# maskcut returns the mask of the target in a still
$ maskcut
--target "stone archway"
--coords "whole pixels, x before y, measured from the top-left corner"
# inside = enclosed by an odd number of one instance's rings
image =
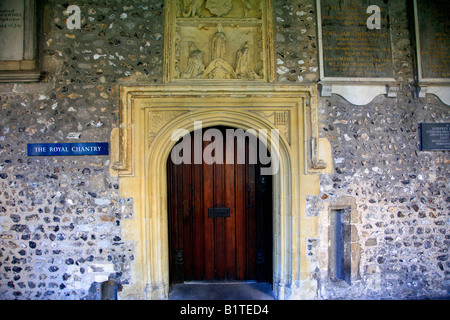
[[[194,123],[202,122],[206,128],[220,125],[243,129],[266,130],[269,151],[279,157],[279,171],[273,178],[273,262],[273,285],[275,296],[280,299],[314,298],[316,293],[316,282],[309,278],[310,270],[306,250],[306,240],[317,236],[317,217],[307,217],[305,211],[306,195],[319,193],[318,174],[331,170],[318,157],[330,158],[329,145],[326,140],[319,140],[317,136],[317,104],[315,90],[311,88],[250,86],[232,87],[223,86],[219,92],[208,87],[156,86],[121,86],[120,127],[112,132],[112,174],[119,174],[121,196],[134,198],[134,218],[123,222],[123,240],[135,241],[136,259],[132,267],[132,284],[125,286],[120,299],[167,299],[169,288],[167,196],[167,175],[166,160],[176,141],[171,140],[172,133],[178,129],[194,131]],[[279,140],[269,133],[276,128],[279,133]]]

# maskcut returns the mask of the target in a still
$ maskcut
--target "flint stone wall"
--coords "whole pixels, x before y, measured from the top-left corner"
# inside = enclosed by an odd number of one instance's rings
[[[76,1],[82,12],[81,30],[69,30],[65,23],[67,2],[58,0],[45,1],[43,50],[44,80],[38,84],[0,84],[0,299],[95,299],[95,285],[111,278],[123,285],[130,283],[130,268],[134,258],[134,245],[121,239],[121,221],[133,218],[133,200],[120,198],[118,179],[109,174],[110,157],[26,157],[27,143],[109,141],[111,130],[118,125],[118,81],[162,83],[164,4],[162,0],[150,1]],[[338,96],[319,98],[320,135],[331,141],[335,173],[321,176],[321,195],[308,197],[307,206],[308,214],[315,217],[345,196],[355,202],[359,222],[352,229],[358,240],[360,255],[354,282],[345,287],[330,283],[328,269],[322,266],[319,248],[328,246],[320,239],[310,239],[308,251],[311,259],[311,279],[318,280],[317,299],[349,298],[390,299],[444,297],[449,295],[450,265],[448,254],[450,237],[449,152],[421,152],[418,148],[418,123],[423,122],[450,122],[450,108],[433,96],[419,100],[414,89],[415,70],[412,12],[406,1],[393,1],[392,8],[395,78],[401,84],[397,98],[378,97],[367,106],[355,106]],[[278,83],[309,84],[318,82],[317,33],[315,1],[311,0],[274,1],[276,71]]]

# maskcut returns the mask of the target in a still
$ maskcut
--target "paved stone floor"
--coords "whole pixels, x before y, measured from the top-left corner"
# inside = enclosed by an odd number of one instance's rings
[[[191,282],[189,283],[173,285],[171,288],[169,295],[169,300],[274,300],[274,297],[271,285],[267,283],[247,282]]]

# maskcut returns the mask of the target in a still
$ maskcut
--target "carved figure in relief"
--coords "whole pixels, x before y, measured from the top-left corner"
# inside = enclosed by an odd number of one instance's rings
[[[220,17],[230,12],[233,6],[231,0],[206,0],[206,8],[213,14]]]
[[[224,32],[221,24],[218,25],[218,26],[212,42],[212,59],[223,59],[225,58],[226,50],[226,36]]]
[[[223,30],[221,25],[219,24],[216,32],[213,39],[212,44],[212,60],[206,69],[203,76],[204,78],[213,79],[236,79],[236,74],[233,68],[228,61],[225,60],[226,50],[226,36]]]
[[[244,11],[244,17],[247,17],[248,12],[252,9],[252,4],[247,0],[241,0],[243,9]]]
[[[205,70],[205,68],[203,62],[203,52],[197,48],[196,44],[193,42],[189,42],[189,55],[186,69],[185,70],[181,76],[181,78],[186,79],[200,78],[202,77]]]
[[[202,17],[201,9],[206,9],[214,16],[221,17],[229,13],[233,9],[233,5],[232,0],[178,0],[177,3],[177,10],[184,18],[197,17]],[[247,17],[248,13],[254,8],[250,0],[241,0],[237,2],[237,6],[242,8],[244,12],[243,18]]]
[[[182,0],[183,4],[183,6],[182,13],[183,17],[199,17],[200,15],[201,8],[206,0]]]
[[[222,59],[215,59],[210,63],[206,69],[204,74],[204,78],[211,79],[234,79],[237,77],[236,76],[235,72],[230,64],[226,61]]]
[[[260,78],[260,77],[257,73],[253,71],[252,67],[253,63],[251,58],[250,49],[247,41],[242,48],[243,49],[238,50],[236,56],[236,75],[238,79],[252,80]]]

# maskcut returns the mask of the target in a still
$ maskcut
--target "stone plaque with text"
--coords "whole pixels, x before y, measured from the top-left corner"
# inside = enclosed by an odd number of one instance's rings
[[[419,68],[419,80],[435,80],[440,79],[450,81],[450,1],[446,0],[416,0],[416,30],[417,48]]]
[[[0,82],[28,82],[37,81],[41,78],[39,46],[39,40],[41,33],[41,28],[43,1],[39,0],[0,0]]]
[[[388,1],[378,0],[319,0],[318,4],[321,42],[321,80],[341,80],[366,79],[379,81],[393,78],[393,63]],[[368,21],[372,21],[374,5],[378,13],[378,27],[368,26]]]
[[[24,52],[24,1],[12,0],[2,0],[0,3],[0,60],[22,60]]]
[[[450,123],[421,123],[419,128],[420,138],[420,150],[425,151],[446,151],[450,150]]]

